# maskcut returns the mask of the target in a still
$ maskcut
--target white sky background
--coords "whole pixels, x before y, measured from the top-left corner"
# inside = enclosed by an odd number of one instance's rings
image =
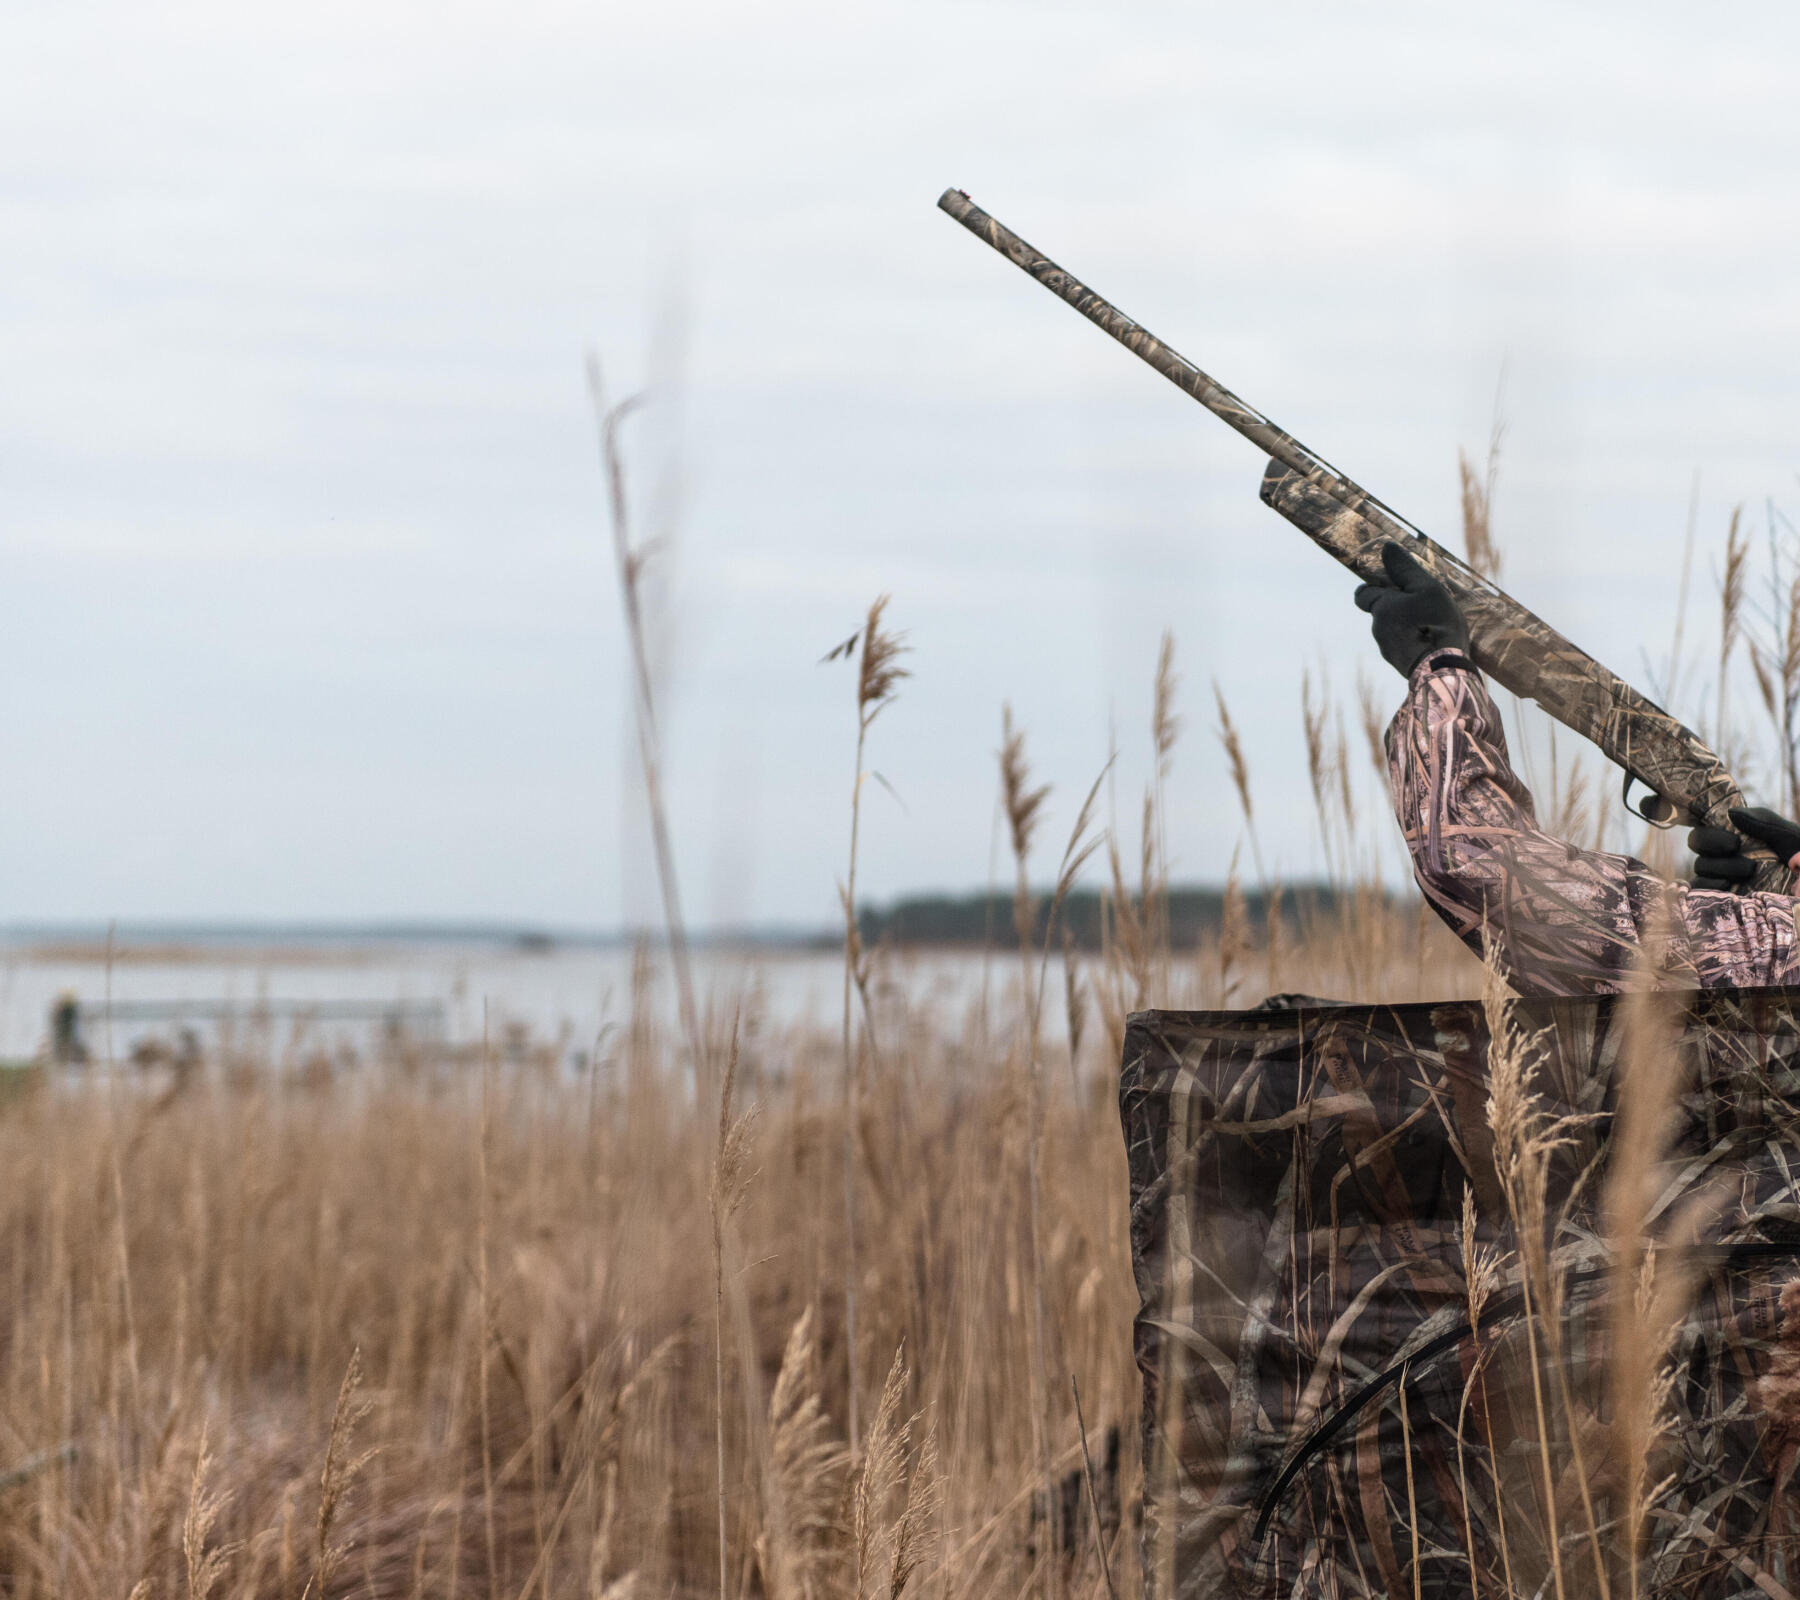
[[[1692,474],[1706,554],[1736,501],[1794,505],[1800,338],[1795,190],[1800,21],[1792,7],[905,4],[14,6],[0,60],[0,694],[0,918],[504,916],[607,927],[653,906],[632,813],[628,681],[581,355],[596,347],[617,390],[678,375],[680,398],[633,435],[644,498],[678,440],[680,539],[667,700],[679,854],[695,921],[824,921],[843,867],[853,732],[850,673],[815,664],[885,589],[916,674],[872,734],[871,758],[905,803],[868,791],[863,884],[871,895],[987,881],[1001,702],[1010,699],[1053,797],[1041,876],[1118,725],[1120,813],[1136,813],[1157,636],[1176,630],[1187,728],[1176,757],[1168,832],[1177,877],[1220,878],[1240,833],[1206,686],[1216,676],[1245,732],[1265,850],[1292,880],[1321,866],[1302,754],[1298,685],[1305,665],[1398,699],[1341,573],[1256,501],[1259,455],[933,208],[952,183],[1419,522],[1454,539],[1457,446],[1483,447],[1503,366],[1507,434],[1497,519],[1513,592],[1628,677],[1667,651]]]

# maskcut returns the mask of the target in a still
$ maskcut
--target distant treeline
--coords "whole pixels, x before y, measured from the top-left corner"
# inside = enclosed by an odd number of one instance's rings
[[[1011,895],[911,895],[884,907],[864,906],[858,916],[864,943],[967,945],[1015,943]],[[1171,888],[1165,903],[1171,944],[1178,948],[1190,947],[1220,929],[1224,918],[1225,891],[1216,887]],[[1079,949],[1098,950],[1102,940],[1102,896],[1097,890],[1083,889],[1072,892],[1059,913],[1058,945],[1065,930]],[[1304,921],[1334,915],[1341,897],[1328,885],[1308,883],[1281,891],[1283,923],[1298,931]],[[1265,895],[1260,889],[1245,889],[1244,900],[1252,928],[1259,929],[1265,924]],[[1035,943],[1042,946],[1050,907],[1047,894],[1037,896]]]

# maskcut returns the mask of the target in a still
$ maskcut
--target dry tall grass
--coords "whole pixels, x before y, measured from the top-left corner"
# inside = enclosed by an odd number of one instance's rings
[[[728,1591],[799,1596],[870,1592],[952,1596],[1019,1592],[1055,1558],[1067,1593],[1100,1595],[1103,1583],[1069,1379],[1080,1383],[1107,1548],[1121,1593],[1136,1581],[1129,1518],[1136,1404],[1124,1162],[1104,1039],[1083,1049],[1080,1093],[1040,1071],[1039,1253],[1034,1259],[1027,1166],[1032,1130],[1024,1008],[1041,994],[1039,973],[990,1017],[875,1004],[886,1068],[866,1074],[853,1133],[861,1246],[859,1369],[866,1395],[884,1397],[855,1466],[848,1453],[840,1041],[833,1030],[772,1028],[746,996],[732,1093],[761,1112],[752,1128],[696,1106],[673,1067],[683,1049],[647,993],[589,1082],[571,1081],[545,1056],[505,1065],[395,1058],[281,1074],[253,1061],[215,1063],[167,1088],[141,1080],[39,1078],[0,1114],[0,1284],[0,1583],[19,1596],[178,1595],[203,1568],[213,1596],[703,1594],[719,1586],[715,1427],[722,1421]],[[1277,981],[1355,983],[1392,997],[1467,983],[1434,935],[1416,957],[1411,916],[1368,911],[1357,939],[1321,931]],[[1172,957],[1183,1002],[1218,1003],[1219,950]],[[1399,980],[1371,988],[1365,945],[1372,929]],[[1092,975],[1103,990],[1132,980],[1100,962]],[[877,1429],[896,1465],[876,1471]],[[1057,1492],[1044,1514],[1045,1454]]]
[[[1114,831],[1106,950],[1064,970],[1068,1075],[1043,1071],[1047,952],[1021,946],[1017,983],[957,1008],[898,1004],[879,969],[903,953],[847,951],[862,1027],[776,1027],[747,992],[713,997],[709,1024],[687,978],[668,861],[678,1029],[671,1032],[646,955],[625,1016],[586,1080],[569,1079],[546,1052],[503,1064],[400,1052],[350,1068],[221,1058],[176,1079],[36,1076],[0,1110],[0,1589],[22,1597],[604,1596],[1105,1595],[1136,1587],[1137,1406],[1125,1164],[1111,1084],[1126,1013],[1140,1005],[1239,1006],[1281,990],[1395,1002],[1477,989],[1481,968],[1427,916],[1372,887],[1342,717],[1322,684],[1304,719],[1322,831],[1341,891],[1329,916],[1302,904],[1257,926],[1234,888],[1222,930],[1189,954],[1167,948],[1161,820],[1178,727],[1172,650],[1165,646],[1152,699],[1152,769],[1134,889]],[[1495,1131],[1525,1215],[1544,1150],[1521,1071],[1503,1072]],[[1026,860],[1042,802],[1008,723],[1002,762],[1024,936],[1033,928]],[[1790,607],[1774,607],[1754,664],[1783,733],[1793,728],[1795,631]],[[1218,729],[1249,830],[1251,776],[1223,695]],[[1719,703],[1744,591],[1741,552],[1729,560]],[[867,658],[858,693],[859,744],[893,679],[869,686]],[[1064,856],[1058,893],[1081,865],[1095,787]],[[659,774],[646,671],[640,685],[645,774]],[[1471,1261],[1471,1321],[1501,1266]],[[636,571],[618,494],[619,562],[628,593]],[[1535,1466],[1550,1514],[1560,1515],[1551,1462]],[[1634,1442],[1654,1435],[1654,1416],[1631,1412]],[[1642,1204],[1627,1183],[1614,1198],[1621,1217]],[[1492,488],[1468,478],[1484,522]],[[610,469],[618,414],[604,412]]]

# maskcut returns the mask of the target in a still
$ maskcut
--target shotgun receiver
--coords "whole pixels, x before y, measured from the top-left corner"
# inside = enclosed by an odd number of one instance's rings
[[[1497,682],[1589,740],[1624,771],[1626,796],[1634,779],[1650,791],[1637,814],[1660,826],[1679,820],[1729,827],[1728,809],[1745,804],[1741,792],[1721,761],[1698,736],[1401,516],[978,207],[960,190],[950,189],[938,201],[941,209],[1061,298],[1271,457],[1260,491],[1264,501],[1364,581],[1384,577],[1379,551],[1388,540],[1401,544],[1448,587],[1467,621],[1475,663]],[[1786,866],[1757,841],[1744,840],[1744,852],[1756,861],[1755,889],[1792,894],[1794,881]]]

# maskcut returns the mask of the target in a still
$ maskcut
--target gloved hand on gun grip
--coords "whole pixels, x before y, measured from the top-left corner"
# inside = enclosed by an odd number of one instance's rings
[[[1447,587],[1397,542],[1387,542],[1380,551],[1387,579],[1361,584],[1353,596],[1358,607],[1372,616],[1372,633],[1384,658],[1404,677],[1409,677],[1414,666],[1428,653],[1449,647],[1466,652],[1470,643],[1467,627]]]
[[[1694,886],[1704,889],[1733,891],[1744,886],[1754,873],[1756,864],[1742,853],[1743,834],[1768,846],[1777,858],[1792,868],[1800,867],[1800,826],[1765,807],[1731,808],[1731,829],[1699,825],[1688,833],[1688,846],[1695,854]]]

